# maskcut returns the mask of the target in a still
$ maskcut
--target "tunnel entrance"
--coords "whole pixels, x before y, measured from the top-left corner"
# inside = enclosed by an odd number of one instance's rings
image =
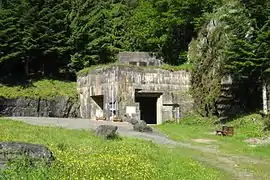
[[[104,96],[102,95],[99,95],[95,96],[91,96],[92,100],[93,100],[92,103],[91,112],[92,116],[93,116],[99,119],[99,118],[103,118],[104,114],[103,115],[104,103]]]
[[[94,101],[98,107],[102,110],[103,110],[103,99],[104,99],[103,95],[99,95],[97,96],[91,96]]]
[[[136,93],[135,96],[135,102],[139,103],[140,110],[140,114],[141,120],[143,120],[148,124],[157,124],[158,115],[159,108],[157,111],[157,102],[161,94],[157,93]]]

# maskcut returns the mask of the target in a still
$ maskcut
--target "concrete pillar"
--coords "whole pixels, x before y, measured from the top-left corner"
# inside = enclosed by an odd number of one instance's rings
[[[164,95],[162,95],[158,97],[157,100],[157,108],[156,106],[157,110],[157,117],[156,115],[157,120],[157,124],[162,124],[163,120],[162,122],[162,105],[163,107],[162,96]]]
[[[91,98],[88,94],[88,97],[87,95],[85,99],[85,103],[86,111],[85,118],[91,118]]]
[[[179,123],[180,119],[180,110],[179,106],[177,107],[175,107],[175,118],[177,123]]]

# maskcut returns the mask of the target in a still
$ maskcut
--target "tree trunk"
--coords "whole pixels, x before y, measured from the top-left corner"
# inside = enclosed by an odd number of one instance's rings
[[[42,72],[42,76],[46,75],[45,74],[45,64],[46,63],[42,62],[42,68],[41,66],[42,71],[40,72]]]
[[[264,114],[267,114],[268,113],[267,100],[267,87],[266,83],[263,83],[262,91],[263,95],[262,93],[263,101],[263,110]]]
[[[24,64],[24,68],[26,77],[30,76],[29,75],[29,61],[27,60],[25,60]]]

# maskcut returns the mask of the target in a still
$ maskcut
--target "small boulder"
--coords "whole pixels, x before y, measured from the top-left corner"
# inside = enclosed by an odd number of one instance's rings
[[[112,139],[116,137],[116,132],[118,128],[117,126],[109,125],[101,125],[99,126],[98,126],[95,132],[96,135],[106,139]]]
[[[37,144],[33,144],[21,142],[0,142],[0,167],[1,167],[5,166],[8,162],[20,159],[20,158],[25,157],[32,162],[46,162],[49,166],[54,159],[55,161],[53,154],[48,148],[43,145]]]
[[[135,124],[134,123],[133,128],[135,131],[144,132],[152,132],[153,131],[151,127],[149,127],[145,121],[141,120],[140,120]]]
[[[139,121],[134,118],[128,117],[127,118],[126,116],[125,121],[133,125],[137,124],[138,122]]]

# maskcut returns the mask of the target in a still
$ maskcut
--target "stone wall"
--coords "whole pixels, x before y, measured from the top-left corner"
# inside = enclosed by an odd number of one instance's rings
[[[1,97],[0,98],[0,116],[24,116],[45,117],[80,117],[79,110],[79,105],[77,102],[73,102],[73,101],[66,97],[58,97],[54,99],[50,100],[35,99],[27,98],[22,97],[14,99],[8,99]]]
[[[112,97],[116,97],[118,107],[120,116],[126,113],[126,106],[136,106],[135,99],[135,92],[144,93],[153,93],[157,95],[159,94],[158,101],[160,101],[161,115],[163,120],[168,120],[174,118],[173,111],[179,111],[174,113],[180,117],[182,117],[192,110],[193,102],[191,97],[188,92],[190,87],[190,73],[183,71],[176,71],[174,72],[158,68],[140,67],[134,66],[115,65],[113,66],[103,67],[91,70],[88,76],[80,77],[77,78],[79,97],[81,105],[80,112],[83,118],[91,118],[95,116],[97,109],[100,109],[90,96],[98,96],[103,95],[103,104],[104,116],[108,117],[108,110]]]

